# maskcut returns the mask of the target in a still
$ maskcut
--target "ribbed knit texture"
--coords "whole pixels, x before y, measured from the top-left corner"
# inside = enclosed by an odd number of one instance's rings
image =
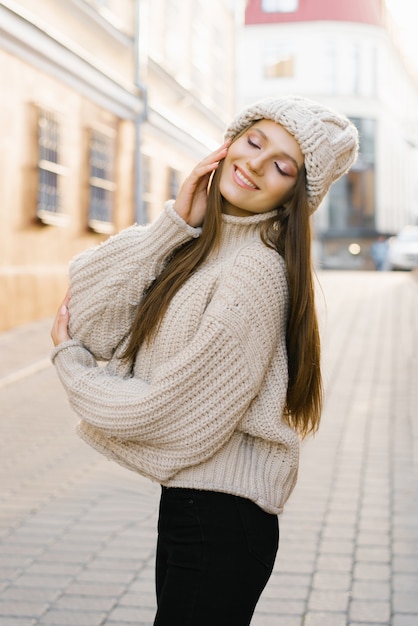
[[[223,216],[222,245],[178,292],[172,301],[152,345],[141,345],[132,373],[118,358],[126,344],[126,336],[143,289],[162,268],[164,258],[171,248],[200,233],[184,224],[168,203],[163,214],[149,227],[128,229],[74,260],[71,266],[71,331],[74,338],[54,348],[52,357],[71,404],[81,419],[77,431],[85,441],[109,458],[166,486],[191,487],[225,492],[250,498],[268,512],[280,513],[295,484],[298,466],[299,442],[297,435],[282,421],[287,385],[287,360],[285,338],[288,296],[285,266],[280,256],[260,242],[260,224],[272,213],[242,218]],[[96,358],[111,359],[105,367],[97,367]]]

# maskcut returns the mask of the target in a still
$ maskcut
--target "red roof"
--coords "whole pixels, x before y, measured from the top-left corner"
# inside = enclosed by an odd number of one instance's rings
[[[383,0],[299,0],[297,10],[290,12],[266,12],[262,10],[262,0],[248,0],[245,15],[245,25],[255,24],[278,23],[284,23],[306,21],[345,21],[370,24],[379,26],[383,25]]]

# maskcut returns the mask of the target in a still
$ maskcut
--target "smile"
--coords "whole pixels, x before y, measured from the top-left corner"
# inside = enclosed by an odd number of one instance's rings
[[[245,187],[253,189],[258,189],[258,187],[249,179],[245,176],[241,170],[236,167],[238,166],[234,166],[234,173],[239,182],[242,183]]]

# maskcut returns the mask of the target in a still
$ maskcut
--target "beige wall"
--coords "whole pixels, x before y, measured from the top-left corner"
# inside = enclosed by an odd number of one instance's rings
[[[131,47],[127,46],[125,38],[132,38],[134,27],[134,0],[113,0],[108,8],[101,8],[99,3],[92,0],[87,0],[85,10],[81,13],[78,5],[70,0],[19,0],[17,4],[21,7],[22,15],[27,15],[30,21],[45,29],[54,36],[56,35],[72,48],[76,48],[80,54],[95,58],[98,65],[106,67],[107,71],[128,80],[133,81],[134,75],[134,65]],[[89,5],[99,11],[89,10]],[[101,28],[100,24],[105,24],[107,28]]]
[[[88,176],[87,134],[91,128],[107,130],[115,133],[116,142],[115,195],[114,201],[115,231],[127,226],[134,222],[132,187],[133,167],[134,129],[132,122],[123,121],[84,98],[58,81],[0,50],[0,76],[3,87],[0,102],[0,149],[1,171],[0,200],[0,331],[5,329],[52,314],[65,288],[67,263],[74,254],[103,240],[105,236],[89,231],[87,224]],[[61,124],[62,164],[65,172],[62,178],[62,214],[66,218],[60,226],[42,224],[36,217],[37,186],[37,111],[38,105],[58,114]]]

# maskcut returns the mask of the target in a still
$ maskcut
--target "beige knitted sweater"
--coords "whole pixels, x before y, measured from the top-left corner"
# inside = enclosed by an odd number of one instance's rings
[[[135,310],[144,290],[161,270],[167,254],[184,241],[200,235],[200,230],[188,226],[167,202],[164,212],[150,226],[129,228],[94,249],[84,252],[71,263],[70,340],[53,349],[52,358],[73,408],[81,419],[78,434],[94,448],[122,465],[166,486],[222,491],[251,499],[268,512],[280,513],[295,484],[299,457],[299,440],[296,434],[282,419],[287,386],[287,363],[285,332],[288,301],[286,274],[283,259],[260,241],[260,225],[271,213],[243,218],[224,215],[221,246],[182,287],[173,299],[151,346],[142,345],[132,371],[118,357],[123,351]],[[98,366],[97,360],[107,360],[106,366]]]

